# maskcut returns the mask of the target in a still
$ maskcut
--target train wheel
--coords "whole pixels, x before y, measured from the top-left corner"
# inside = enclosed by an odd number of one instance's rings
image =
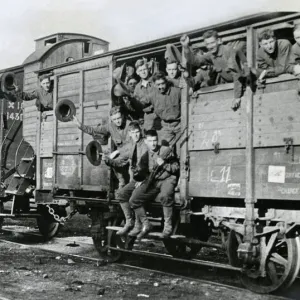
[[[46,240],[50,240],[51,239],[58,234],[59,231],[61,226],[59,222],[55,221],[52,215],[49,214],[48,209],[44,206],[40,206],[39,209],[41,216],[37,218],[37,225],[39,229],[40,232]]]
[[[243,285],[247,288],[254,292],[263,294],[270,293],[289,287],[293,283],[297,276],[300,268],[300,246],[299,237],[293,238],[286,238],[276,239],[276,240],[266,260],[266,276],[264,277],[255,275],[259,268],[259,264],[248,266],[242,274],[240,278]],[[237,251],[238,246],[241,241],[238,235],[230,232],[228,239],[228,246],[227,253],[229,253],[229,260],[233,266],[242,267],[242,262],[238,260]]]
[[[3,213],[4,211],[4,207],[3,202],[0,202],[0,213]],[[2,227],[4,221],[4,218],[2,217],[0,217],[0,229],[1,231]]]
[[[201,215],[200,217],[195,217],[191,218],[191,223],[185,224],[180,223],[178,218],[178,223],[175,227],[176,229],[174,234],[184,235],[184,236],[198,239],[202,241],[207,241],[210,234],[210,230],[208,224]],[[179,243],[177,240],[167,239],[163,241],[166,249],[172,256],[177,257],[189,259],[195,257],[203,246],[196,244]],[[201,228],[201,230],[198,229]]]
[[[238,258],[237,254],[237,250],[239,245],[242,241],[242,236],[238,233],[233,230],[231,230],[228,235],[227,241],[227,245],[226,250],[227,250],[227,254],[229,261],[230,265],[237,267],[241,267],[242,265],[242,261]]]
[[[174,257],[181,258],[190,259],[196,256],[201,249],[201,245],[191,244],[187,244],[179,243],[175,241],[169,240],[164,240],[164,244],[169,254],[170,254]]]
[[[116,235],[116,231],[108,230],[105,228],[108,226],[115,226],[120,225],[121,221],[119,217],[106,217],[106,213],[93,209],[90,214],[92,221],[91,233],[94,245],[98,252],[101,258],[108,262],[114,262],[118,261],[122,259],[122,253],[116,250],[111,250],[108,246],[119,248],[125,248],[131,250],[133,247],[134,240],[127,242],[126,237],[121,237]]]
[[[37,218],[37,225],[39,229],[40,232],[46,240],[50,240],[51,239],[58,234],[58,233],[60,229],[60,224],[49,217],[47,215],[46,219],[44,216]]]

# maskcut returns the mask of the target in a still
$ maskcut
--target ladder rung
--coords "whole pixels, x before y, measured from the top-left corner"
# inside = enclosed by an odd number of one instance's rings
[[[6,190],[5,191],[6,194],[11,194],[16,195],[17,194],[17,190],[12,191]]]
[[[107,231],[108,230],[112,230],[117,231],[121,229],[122,229],[122,227],[116,226],[106,226]]]
[[[192,215],[198,216],[205,215],[205,213],[201,212],[191,212],[191,216]]]
[[[20,159],[23,161],[32,161],[34,158],[33,157],[27,158],[24,157]]]
[[[14,174],[14,177],[19,178],[27,178],[25,176],[27,175],[25,174]]]

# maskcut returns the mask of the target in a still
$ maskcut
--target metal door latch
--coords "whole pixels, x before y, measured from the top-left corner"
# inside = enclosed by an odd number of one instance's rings
[[[289,137],[290,138],[284,138],[283,140],[285,143],[285,151],[288,155],[289,151],[289,150],[293,148],[293,138]]]
[[[217,154],[219,153],[219,149],[220,143],[218,142],[214,143],[212,143],[212,145],[214,148],[214,153]]]

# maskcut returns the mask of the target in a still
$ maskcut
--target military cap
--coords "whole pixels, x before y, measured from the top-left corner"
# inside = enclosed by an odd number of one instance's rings
[[[176,62],[180,64],[181,64],[182,60],[182,56],[181,54],[175,45],[171,44],[167,44],[166,46],[165,57],[167,63],[172,63]]]

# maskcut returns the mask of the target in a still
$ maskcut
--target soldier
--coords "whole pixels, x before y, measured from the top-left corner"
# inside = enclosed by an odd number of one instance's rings
[[[122,110],[128,119],[133,120],[139,120],[143,123],[143,107],[139,102],[135,101],[132,98],[134,87],[138,81],[134,78],[136,77],[131,77],[128,82],[132,85],[131,88],[120,80],[115,84],[112,86],[111,93],[112,107],[117,106],[121,107]],[[130,98],[133,101],[129,101]],[[132,104],[134,101],[134,107]]]
[[[36,104],[38,111],[42,111],[40,112],[46,111],[53,110],[53,90],[50,79],[50,75],[43,75],[39,77],[40,87],[40,88],[29,93],[27,92],[19,92],[19,87],[16,85],[14,85],[16,93],[16,96],[20,98],[25,101],[33,100],[36,99]]]
[[[133,75],[131,76],[129,76],[126,81],[126,84],[128,88],[131,93],[134,93],[135,89],[136,86],[138,82],[137,78]]]
[[[91,126],[83,125],[74,115],[73,121],[77,124],[79,129],[88,134],[92,135],[95,139],[99,139],[105,142],[111,136],[112,140],[116,146],[117,150],[121,148],[130,141],[129,131],[129,127],[130,121],[126,119],[119,106],[114,106],[110,111],[110,116],[111,122],[107,124],[103,125],[99,125],[95,128]],[[128,171],[125,164],[118,166],[114,163],[113,159],[117,156],[118,152],[114,151],[109,157],[104,157],[106,163],[110,166],[114,167],[115,173],[118,179],[119,183],[119,189],[123,187],[127,183],[129,178]]]
[[[152,92],[145,96],[140,100],[144,105],[152,105],[157,116],[161,119],[162,123],[162,128],[160,132],[160,138],[161,144],[166,146],[174,140],[180,134],[181,128],[180,120],[181,118],[181,92],[180,88],[175,87],[170,84],[162,72],[156,72],[152,78],[155,87]],[[179,154],[179,149],[177,149],[177,154]]]
[[[180,76],[180,72],[178,68],[178,62],[176,61],[167,61],[166,70],[168,76],[166,77],[169,82],[173,84],[172,85],[176,87],[180,87],[180,81],[181,77]]]
[[[129,234],[131,236],[137,236],[137,240],[142,239],[149,231],[150,233],[152,227],[146,215],[146,212],[144,208],[145,203],[154,199],[157,197],[161,202],[163,207],[164,221],[164,228],[162,233],[162,237],[165,238],[170,236],[172,232],[172,222],[174,199],[174,194],[177,183],[179,168],[179,163],[177,158],[172,153],[164,159],[162,157],[167,148],[158,144],[158,138],[156,130],[150,130],[145,132],[145,140],[148,150],[141,158],[139,164],[139,174],[142,174],[142,178],[146,177],[145,180],[137,185],[132,184],[130,189],[122,190],[119,194],[120,201],[129,201],[130,206],[134,209],[136,218],[138,220],[142,223],[142,228],[137,224]],[[156,166],[157,164],[159,167],[158,171],[155,177],[155,182],[149,185],[147,178]]]
[[[215,84],[231,82],[234,82],[234,99],[232,103],[232,109],[237,110],[240,104],[244,89],[241,71],[240,72],[241,67],[237,63],[237,57],[238,55],[242,65],[246,62],[245,53],[246,44],[241,41],[234,44],[230,44],[224,45],[222,44],[217,32],[213,30],[209,30],[203,34],[204,43],[209,53],[199,55],[199,54],[194,55],[189,46],[189,38],[187,35],[183,35],[180,40],[187,60],[194,66],[199,67],[203,65],[213,65],[214,70],[217,74]]]
[[[274,31],[270,29],[266,29],[259,33],[258,39],[260,48],[258,49],[257,56],[257,60],[258,70],[260,74],[259,80],[261,81],[265,78],[275,77],[282,74],[287,73],[293,73],[293,67],[289,64],[289,60],[291,49],[291,44],[288,40],[282,39],[277,40],[275,36]]]
[[[119,200],[122,209],[125,217],[125,225],[122,229],[117,232],[117,235],[123,235],[129,232],[133,227],[138,228],[141,232],[142,228],[142,225],[139,218],[136,218],[135,225],[132,216],[132,212],[129,204],[129,200],[130,196],[136,187],[138,187],[144,179],[144,177],[139,169],[139,163],[141,158],[147,151],[147,147],[143,139],[141,127],[137,121],[132,121],[129,125],[129,134],[132,140],[122,148],[116,151],[120,155],[118,161],[129,159],[130,168],[132,172],[132,176],[130,182],[120,189],[117,195],[116,199]]]
[[[294,27],[293,34],[294,38],[296,42],[295,43],[292,47],[291,49],[290,62],[291,67],[292,65],[294,75],[299,76],[300,74],[300,24],[298,24]]]
[[[137,60],[137,61],[135,65],[137,75],[140,77],[140,82],[136,85],[133,98],[137,100],[135,103],[139,103],[142,98],[150,93],[153,89],[153,85],[152,81],[150,77],[150,73],[147,60],[144,58]],[[151,129],[155,126],[155,122],[156,116],[153,111],[153,107],[150,105],[143,108],[144,116],[144,124],[143,126],[145,130],[147,130]],[[139,108],[138,106],[133,104],[136,110],[137,110],[138,112]]]
[[[180,78],[181,80],[179,66],[180,65],[182,60],[181,55],[177,48],[172,44],[167,44],[166,47],[165,56],[166,64],[167,80],[172,83],[174,87],[180,87],[181,85]]]

